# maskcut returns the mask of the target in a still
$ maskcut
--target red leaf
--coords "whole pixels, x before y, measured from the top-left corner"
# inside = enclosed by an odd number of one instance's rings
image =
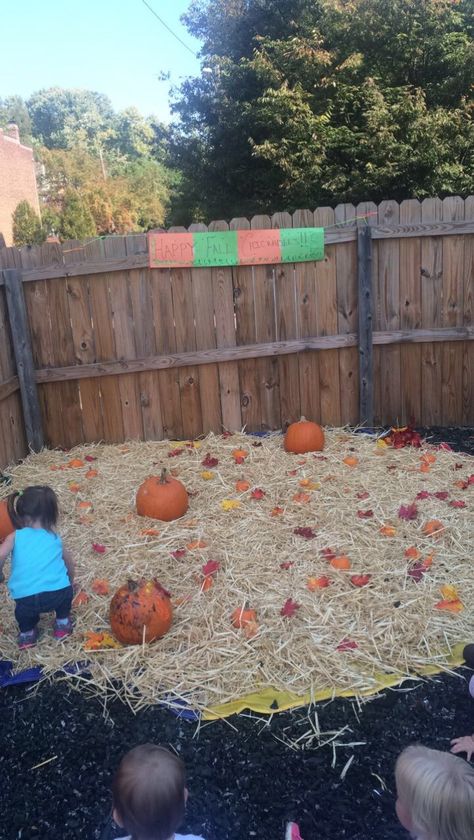
[[[251,498],[256,500],[260,500],[265,497],[266,494],[264,490],[260,488],[257,488],[251,491]]]
[[[95,579],[92,583],[91,587],[93,592],[99,595],[105,595],[109,594],[110,588],[108,579]]]
[[[187,554],[186,549],[182,548],[184,549],[178,549],[172,552],[171,551],[171,556],[175,559],[181,559]]]
[[[219,463],[217,458],[211,456],[208,452],[202,462],[202,466],[211,468],[212,467],[216,467]]]
[[[87,456],[84,456],[84,460],[88,462],[93,462],[97,460],[97,457],[89,455],[85,455]]]
[[[224,431],[221,436],[224,439],[226,439],[232,436],[234,434],[228,431]]]
[[[358,648],[358,644],[354,641],[347,638],[345,638],[337,645],[336,650],[341,651],[353,650]]]
[[[474,474],[472,474],[468,477],[467,481],[468,485],[470,485],[474,484]]]
[[[464,468],[462,463],[455,463],[454,465],[454,469],[457,470]]]
[[[280,564],[280,568],[286,570],[290,569],[294,564],[294,561],[285,561],[281,563]]]
[[[205,577],[215,574],[220,568],[221,564],[217,561],[209,560],[202,568],[202,572]]]
[[[365,519],[374,517],[373,516],[373,510],[369,509],[369,510],[362,511],[364,510],[358,510],[357,513],[358,518]]]
[[[425,490],[422,490],[424,491],[420,491],[416,496],[416,500],[424,500],[432,497],[431,493]]]
[[[312,539],[316,537],[316,534],[311,527],[296,527],[293,533],[306,539]]]
[[[449,503],[451,507],[456,508],[465,508],[466,506],[466,502],[461,500],[453,500]]]
[[[446,451],[453,451],[451,446],[447,443],[445,442],[441,442],[438,447],[435,447],[439,450]]]
[[[446,500],[448,497],[449,493],[446,491],[439,491],[434,493],[434,497],[440,500]]]
[[[327,456],[313,454],[313,458],[320,461],[326,461],[328,460]]]
[[[359,500],[363,500],[368,498],[370,494],[366,491],[362,491],[364,492],[358,492],[356,495]]]
[[[292,617],[301,606],[301,605],[293,601],[292,598],[288,598],[285,603],[283,607],[281,608],[280,613],[283,617]]]
[[[415,520],[418,514],[418,510],[417,506],[413,503],[414,504],[400,506],[398,513],[399,518],[406,520]]]
[[[427,567],[421,562],[417,562],[408,570],[408,574],[416,583],[420,582],[427,569]]]
[[[106,552],[106,546],[101,544],[96,543],[92,543],[92,549],[97,553],[102,554]]]
[[[245,460],[244,457],[240,456],[236,456],[234,459],[234,460],[236,464],[243,464]]]
[[[366,585],[370,582],[371,578],[371,574],[363,574],[359,575],[354,575],[350,577],[351,583],[356,587],[362,587]]]
[[[333,560],[336,556],[336,553],[330,548],[323,548],[321,551],[322,556],[327,560],[329,561]]]
[[[179,456],[185,451],[184,448],[176,448],[178,449],[170,450],[168,453],[168,457],[171,458]]]
[[[297,470],[295,469],[291,470],[288,473],[289,476],[293,476],[297,475]]]

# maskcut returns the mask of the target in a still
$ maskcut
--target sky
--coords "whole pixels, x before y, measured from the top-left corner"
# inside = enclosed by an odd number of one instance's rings
[[[168,98],[170,84],[179,84],[182,77],[200,74],[200,60],[177,41],[159,22],[141,0],[0,0],[0,18],[3,31],[0,68],[0,98],[15,94],[26,98],[36,90],[53,86],[91,89],[108,95],[116,111],[134,105],[145,115],[154,114],[166,122],[170,116]],[[190,48],[196,54],[200,43],[192,38],[179,20],[192,0],[146,0],[149,4]],[[157,76],[162,72],[171,72],[171,81],[160,81]]]

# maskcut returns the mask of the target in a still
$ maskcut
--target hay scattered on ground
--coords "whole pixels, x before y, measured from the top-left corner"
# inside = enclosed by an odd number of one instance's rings
[[[0,655],[20,668],[40,664],[50,676],[66,665],[90,660],[91,680],[78,682],[98,694],[116,693],[134,708],[164,701],[172,704],[181,697],[201,711],[268,686],[312,696],[321,689],[363,691],[373,686],[379,673],[411,674],[427,664],[447,668],[450,651],[456,643],[474,638],[474,521],[472,503],[474,484],[465,489],[455,485],[474,472],[473,457],[447,451],[381,448],[372,437],[339,430],[328,431],[324,456],[291,456],[284,452],[280,435],[259,439],[237,434],[226,438],[212,434],[194,446],[182,446],[182,454],[168,457],[178,446],[169,442],[155,442],[81,446],[69,452],[43,451],[11,469],[12,485],[2,487],[1,494],[33,484],[50,484],[58,493],[62,515],[59,531],[76,559],[78,584],[91,596],[88,603],[76,609],[74,635],[64,643],[54,642],[49,631],[50,617],[43,619],[44,633],[36,649],[18,654],[12,601],[2,597],[0,612]],[[155,577],[171,592],[175,608],[173,628],[164,639],[151,645],[85,653],[84,633],[107,630],[109,597],[92,592],[95,578],[108,579],[111,593],[128,578]],[[161,466],[174,470],[191,493],[189,513],[181,520],[167,524],[142,519],[135,514],[135,491],[146,476],[159,473]],[[229,622],[232,610],[247,603],[257,611],[259,631],[251,640]],[[442,584],[455,584],[464,608],[457,614],[435,608]],[[423,557],[434,554],[433,564],[417,583],[408,573],[413,564],[404,551],[414,545]],[[419,491],[449,493],[445,500],[431,495],[415,502],[419,513],[413,521],[398,518],[399,507],[413,503]],[[350,571],[335,571],[320,551],[328,547],[351,558]],[[202,567],[210,559],[221,563],[210,590],[201,592]],[[439,519],[446,528],[439,538],[424,536],[422,528],[429,519]],[[309,591],[307,579],[328,574],[332,584],[326,589]],[[283,617],[279,612],[289,597],[301,606],[291,618]],[[355,574],[372,574],[369,585],[355,589],[349,578]],[[88,455],[98,459],[80,468],[66,467],[70,460]],[[249,452],[243,464],[236,464],[231,451],[241,447]],[[436,460],[422,473],[420,456],[434,452]],[[295,528],[312,528],[317,536],[311,540],[295,534]],[[234,486],[241,477],[249,482],[250,490],[239,494]],[[201,465],[207,452],[219,462],[214,468]],[[356,643],[357,648],[344,651],[336,649],[345,639]],[[239,508],[222,510],[223,499],[239,501]],[[383,536],[379,529],[386,525],[395,527],[395,536]],[[259,500],[250,497],[252,489],[263,488],[265,496]],[[159,536],[144,536],[145,528],[159,528]],[[104,555],[94,552],[92,542],[106,546]],[[79,502],[92,502],[92,511],[80,509]],[[344,463],[345,457],[359,459],[355,467]],[[179,560],[171,555],[178,549],[187,549]],[[89,468],[99,471],[97,476],[85,478]],[[282,515],[270,515],[275,506],[284,509]],[[208,547],[185,548],[202,540]],[[466,507],[452,506],[453,501],[465,501]],[[357,511],[374,513],[362,519]]]

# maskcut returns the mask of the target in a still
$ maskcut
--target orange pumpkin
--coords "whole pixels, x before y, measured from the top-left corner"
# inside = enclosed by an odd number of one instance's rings
[[[284,440],[284,447],[287,452],[298,454],[303,454],[307,452],[319,451],[323,450],[325,441],[324,432],[321,426],[313,422],[309,421],[304,417],[301,417],[300,421],[290,424],[286,432]]]
[[[350,467],[355,467],[359,464],[359,460],[357,457],[353,456],[347,456],[343,459],[343,463]]]
[[[256,623],[257,619],[256,611],[252,609],[245,607],[237,607],[232,613],[231,618],[232,624],[236,629],[240,629],[244,628],[251,623]]]
[[[341,570],[347,570],[351,568],[351,564],[350,559],[346,556],[340,556],[338,557],[334,557],[330,562],[330,564],[333,568]]]
[[[117,640],[123,644],[134,645],[150,642],[163,637],[171,627],[173,614],[170,596],[156,580],[135,582],[131,580],[117,590],[110,603],[109,618],[112,631]]]
[[[183,484],[176,479],[168,476],[166,469],[162,469],[160,478],[153,475],[144,481],[137,492],[136,501],[137,511],[139,515],[163,521],[170,521],[180,518],[187,512],[189,504],[188,494]]]
[[[5,499],[0,502],[0,542],[4,540],[7,536],[15,530],[12,522],[8,513],[7,500]]]

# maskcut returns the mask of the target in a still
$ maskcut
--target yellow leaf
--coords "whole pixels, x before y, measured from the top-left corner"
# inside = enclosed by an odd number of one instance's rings
[[[211,471],[206,470],[201,472],[201,478],[204,480],[209,480],[213,479],[215,474]]]
[[[452,585],[446,584],[440,587],[440,592],[443,598],[448,601],[458,601],[459,597],[457,588]]]
[[[236,500],[229,499],[225,499],[221,501],[221,507],[224,511],[228,511],[236,509],[240,507],[241,505],[240,501]]]

